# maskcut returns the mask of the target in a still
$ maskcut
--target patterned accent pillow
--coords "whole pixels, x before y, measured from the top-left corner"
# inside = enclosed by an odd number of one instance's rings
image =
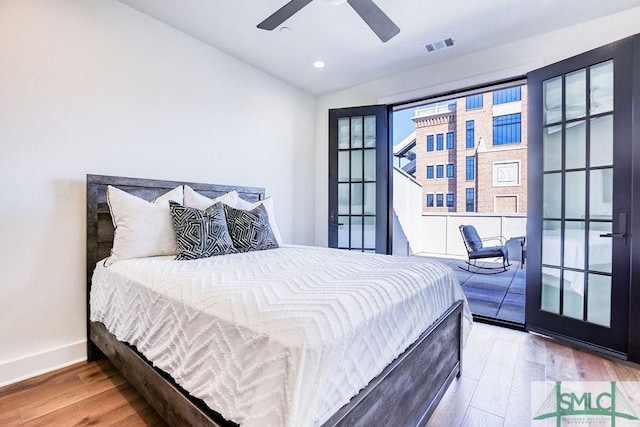
[[[270,226],[267,212],[264,206],[260,205],[249,211],[234,208],[227,205],[224,205],[229,233],[233,242],[234,247],[240,252],[254,251],[278,248],[278,243]]]
[[[253,203],[246,201],[239,197],[237,197],[235,203],[230,203],[223,201],[226,204],[230,206],[235,208],[244,210],[249,211],[253,209],[259,205],[263,205],[267,212],[269,219],[269,224],[279,246],[283,245],[282,244],[282,239],[280,234],[279,229],[275,220],[274,211],[274,204],[273,197],[270,196],[265,199],[261,200],[257,202]],[[185,195],[185,202],[186,200],[186,193]]]
[[[224,208],[222,203],[216,203],[203,211],[196,208],[186,207],[170,200],[170,209],[178,247],[178,254],[175,260],[189,260],[239,252],[234,247],[228,231]]]

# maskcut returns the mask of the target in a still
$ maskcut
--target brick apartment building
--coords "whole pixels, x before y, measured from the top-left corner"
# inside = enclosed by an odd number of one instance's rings
[[[527,161],[526,86],[515,86],[428,105],[416,110],[413,120],[415,124],[415,178],[423,187],[423,212],[525,213],[527,204],[527,184],[526,179]]]

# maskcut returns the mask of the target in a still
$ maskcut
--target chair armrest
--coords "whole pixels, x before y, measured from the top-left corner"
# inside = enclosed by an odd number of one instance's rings
[[[481,238],[481,241],[485,242],[486,241],[499,241],[501,246],[505,246],[507,242],[507,239],[503,236],[492,236],[494,237]]]

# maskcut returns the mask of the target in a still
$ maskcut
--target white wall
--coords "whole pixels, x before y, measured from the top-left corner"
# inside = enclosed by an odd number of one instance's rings
[[[396,255],[403,255],[408,256],[420,251],[416,248],[421,247],[421,243],[425,238],[422,227],[422,185],[416,181],[413,177],[401,170],[393,167],[393,243],[392,253]]]
[[[315,98],[129,8],[114,0],[0,0],[0,267],[0,384],[85,358],[85,177],[87,173],[205,182],[262,186],[275,198],[278,223],[285,241],[307,245],[314,242],[314,164]]]
[[[318,98],[316,114],[316,208],[315,241],[317,245],[327,245],[327,213],[328,127],[328,109],[385,103],[399,103],[449,91],[492,82],[522,75],[533,70],[614,41],[640,32],[640,8],[635,8],[627,11],[535,37],[510,43],[446,62],[409,71],[345,90],[326,95]]]
[[[459,229],[460,225],[473,225],[484,240],[495,237],[502,237],[510,248],[510,260],[520,260],[520,241],[526,234],[526,216],[519,214],[508,215],[502,214],[463,213],[421,214],[421,223],[422,231],[413,242],[416,254],[445,257],[466,259],[467,253]],[[491,246],[500,245],[502,239],[496,239],[485,242],[484,246]]]

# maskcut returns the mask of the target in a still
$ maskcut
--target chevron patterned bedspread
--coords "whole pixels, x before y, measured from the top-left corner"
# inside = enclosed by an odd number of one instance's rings
[[[106,268],[99,262],[93,274],[90,320],[102,322],[119,340],[132,344],[159,368],[168,373],[183,387],[225,417],[245,426],[315,426],[323,423],[409,346],[456,300],[466,300],[454,273],[442,264],[417,257],[409,258],[298,246],[285,246],[278,249],[227,255],[189,261],[176,261],[170,256],[119,261]],[[465,301],[463,331],[466,339],[471,325],[471,316]]]

